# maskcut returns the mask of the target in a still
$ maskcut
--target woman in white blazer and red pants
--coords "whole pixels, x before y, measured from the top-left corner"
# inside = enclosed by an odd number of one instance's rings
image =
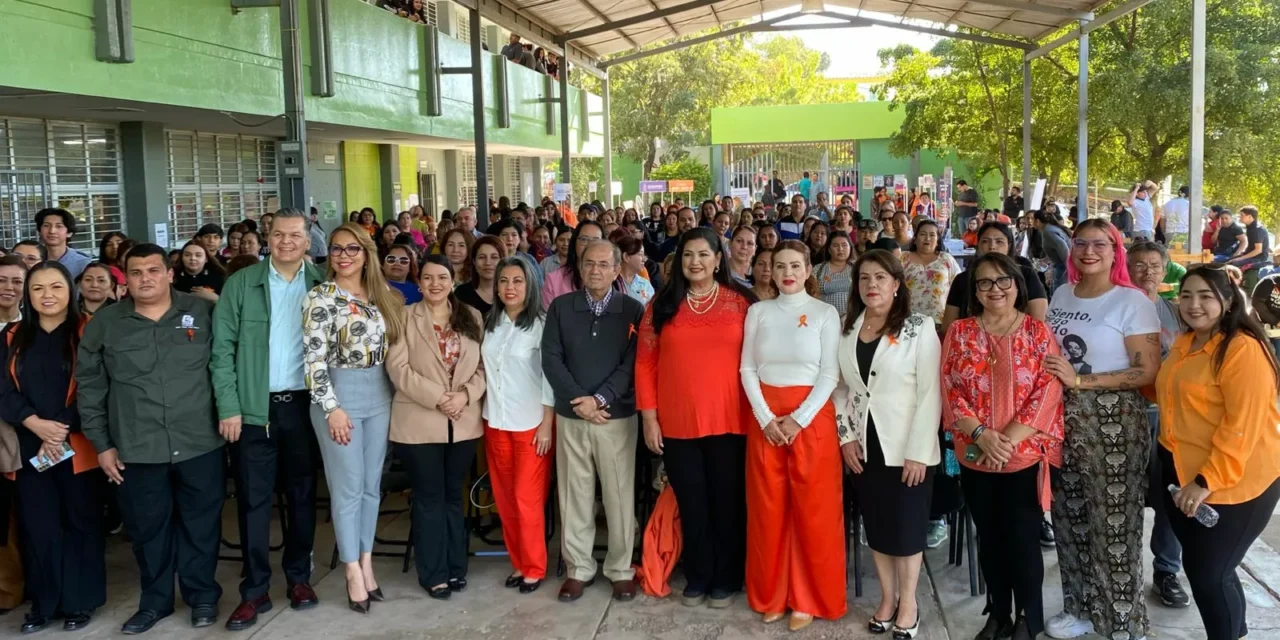
[[[932,317],[911,313],[909,295],[900,261],[886,251],[874,250],[863,255],[855,264],[853,275],[858,295],[851,296],[838,351],[844,399],[837,398],[838,430],[844,460],[854,473],[854,485],[869,545],[872,550],[882,592],[882,602],[867,626],[874,634],[892,630],[894,639],[909,640],[919,631],[919,611],[915,596],[927,531],[934,465],[940,463],[939,430],[941,413],[940,344]]]

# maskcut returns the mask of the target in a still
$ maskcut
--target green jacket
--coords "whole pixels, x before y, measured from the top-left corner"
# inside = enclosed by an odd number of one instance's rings
[[[83,433],[100,453],[115,447],[123,463],[163,464],[181,462],[218,449],[226,443],[217,431],[209,375],[211,306],[207,301],[173,290],[171,309],[157,322],[136,313],[133,301],[128,299],[100,309],[87,324],[78,351],[75,374]]]
[[[241,415],[244,424],[267,425],[269,402],[269,345],[271,308],[269,282],[269,258],[234,274],[225,284],[213,314],[214,329],[210,367],[219,420]],[[305,286],[308,291],[325,279],[323,269],[305,261],[300,276],[305,277]],[[299,327],[302,321],[300,308],[297,312]]]

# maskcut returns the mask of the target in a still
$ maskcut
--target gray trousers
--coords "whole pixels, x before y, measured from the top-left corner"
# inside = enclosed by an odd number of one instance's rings
[[[311,405],[310,411],[325,469],[325,475],[330,495],[332,517],[340,562],[346,563],[358,562],[360,553],[372,552],[381,500],[380,486],[387,449],[392,395],[392,388],[383,365],[362,369],[329,368],[329,376],[340,406],[347,414],[353,426],[349,445],[338,445],[331,437],[327,420],[319,405]]]

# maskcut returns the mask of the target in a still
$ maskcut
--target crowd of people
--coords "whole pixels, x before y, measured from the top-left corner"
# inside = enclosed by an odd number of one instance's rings
[[[1153,590],[1166,607],[1191,604],[1176,574],[1184,571],[1210,640],[1235,640],[1247,634],[1244,597],[1235,569],[1280,499],[1279,368],[1262,320],[1280,319],[1280,300],[1250,300],[1224,265],[1175,266],[1163,245],[1094,217],[1067,228],[1055,203],[1034,212],[973,212],[975,257],[964,266],[945,250],[945,227],[919,209],[913,217],[887,200],[866,217],[844,196],[832,209],[822,192],[812,207],[800,193],[772,207],[737,207],[734,198],[634,208],[491,202],[483,231],[472,206],[436,215],[417,207],[381,222],[371,207],[322,232],[316,214],[288,208],[231,226],[205,225],[178,251],[108,233],[95,260],[68,247],[77,219],[60,208],[37,213],[38,241],[23,241],[0,259],[0,472],[0,513],[16,523],[0,541],[0,608],[32,601],[21,630],[83,629],[105,602],[105,518],[119,517],[137,560],[141,596],[122,632],[144,633],[175,610],[174,575],[197,628],[217,623],[222,590],[215,578],[227,477],[233,479],[244,570],[227,629],[247,629],[272,607],[269,535],[276,487],[288,498],[281,570],[294,610],[320,603],[310,584],[319,479],[324,476],[349,609],[366,615],[385,598],[372,559],[385,461],[394,455],[411,480],[411,540],[419,585],[435,600],[467,589],[466,480],[482,450],[512,570],[504,585],[523,595],[537,591],[548,575],[545,513],[554,471],[565,578],[556,597],[575,602],[603,573],[617,601],[631,601],[639,589],[632,557],[643,522],[637,522],[638,459],[658,456],[679,512],[685,606],[729,607],[741,591],[766,625],[786,618],[792,631],[846,615],[846,500],[856,506],[882,591],[867,630],[910,640],[924,625],[916,593],[925,549],[946,539],[942,516],[963,501],[977,526],[980,564],[990,592],[980,640],[1071,638],[1093,631],[1111,640],[1148,636],[1142,544],[1143,508],[1155,509]],[[1057,544],[1064,611],[1045,616],[1041,545]],[[599,499],[608,533],[603,568],[593,557]]]

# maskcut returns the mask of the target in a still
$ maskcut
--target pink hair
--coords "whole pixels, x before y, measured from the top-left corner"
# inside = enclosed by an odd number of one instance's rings
[[[1127,253],[1124,247],[1123,237],[1116,227],[1108,221],[1098,218],[1084,220],[1077,225],[1072,237],[1076,239],[1082,231],[1092,228],[1102,231],[1111,239],[1114,249],[1114,260],[1109,275],[1110,282],[1114,285],[1142,290],[1132,283],[1128,273],[1127,262]],[[1073,259],[1069,257],[1067,264],[1067,270],[1068,280],[1073,284],[1078,284],[1083,276],[1076,268]]]

